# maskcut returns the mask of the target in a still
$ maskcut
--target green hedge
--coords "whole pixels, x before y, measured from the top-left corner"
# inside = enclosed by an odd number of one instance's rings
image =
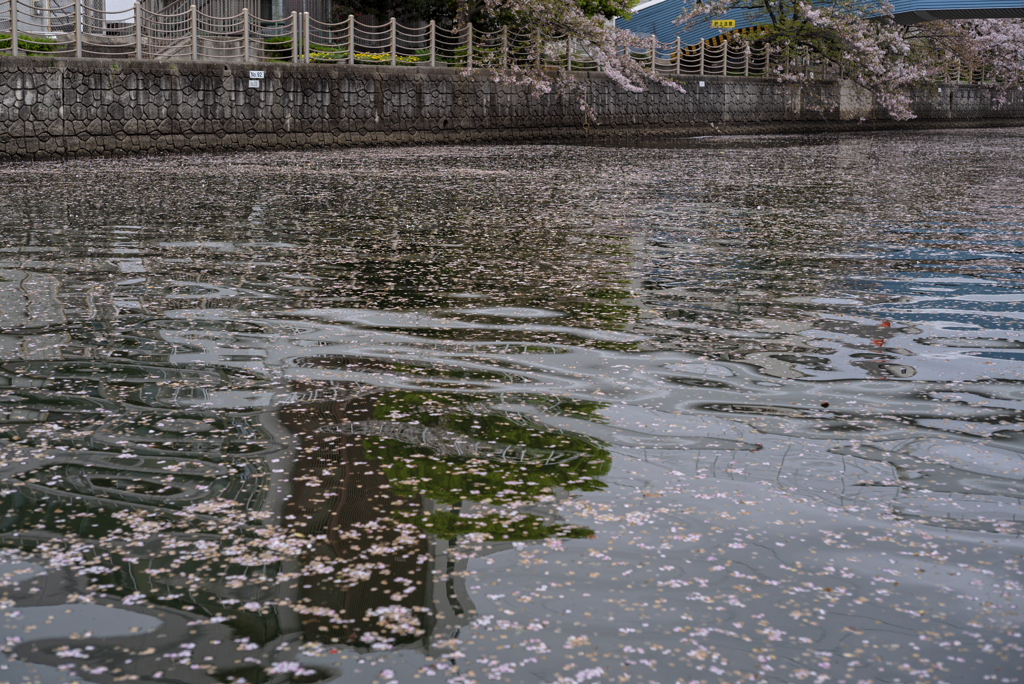
[[[53,52],[59,49],[59,44],[56,39],[44,36],[27,36],[19,34],[18,43],[19,50],[31,54]],[[12,42],[10,34],[0,33],[0,50],[10,50],[12,46]]]
[[[265,59],[268,61],[280,61],[289,62],[292,58],[292,38],[289,36],[274,36],[265,38]]]

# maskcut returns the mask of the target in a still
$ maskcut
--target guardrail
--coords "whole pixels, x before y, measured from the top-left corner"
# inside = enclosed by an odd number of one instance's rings
[[[201,6],[178,3],[162,11],[153,11],[138,3],[125,12],[102,12],[85,0],[0,0],[0,55],[22,56],[33,55],[171,60],[316,63],[327,64],[506,68],[513,65],[563,68],[573,71],[599,71],[599,61],[569,37],[507,30],[483,31],[471,25],[452,29],[433,22],[416,27],[405,26],[394,19],[377,25],[359,23],[353,16],[336,23],[318,21],[306,11],[275,20],[261,19],[247,3],[251,0],[208,0]],[[844,76],[841,67],[810,53],[778,53],[765,45],[733,44],[726,40],[705,41],[692,45],[658,43],[653,37],[649,48],[624,47],[619,49],[652,73],[657,75],[782,77],[798,74],[801,78],[828,79]],[[973,69],[954,64],[946,69],[946,80],[982,83],[993,74],[983,66]],[[240,7],[240,12],[226,17],[203,10]]]

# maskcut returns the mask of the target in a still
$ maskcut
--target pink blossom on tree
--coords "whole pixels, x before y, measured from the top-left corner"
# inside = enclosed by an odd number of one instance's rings
[[[777,64],[795,65],[791,68],[777,67],[779,80],[802,81],[813,77],[809,69],[802,68],[806,56],[831,62],[844,77],[875,95],[877,103],[897,119],[913,118],[908,90],[912,86],[934,86],[958,75],[970,77],[981,72],[1002,98],[1010,88],[1021,89],[1021,71],[1024,66],[1024,23],[1019,19],[996,19],[926,22],[902,26],[893,19],[892,6],[882,0],[835,0],[811,3],[801,0],[713,0],[695,4],[675,21],[679,25],[690,26],[737,9],[746,12],[751,21],[761,24],[758,31],[731,36],[730,40],[768,43]]]
[[[613,27],[603,15],[628,15],[631,4],[630,0],[603,0],[600,6],[601,13],[587,12],[588,4],[561,0],[479,0],[480,9],[473,15],[478,21],[490,18],[494,24],[504,26],[505,37],[502,49],[479,50],[474,46],[473,67],[488,69],[496,82],[528,86],[538,95],[550,93],[575,96],[583,110],[589,114],[585,85],[576,72],[568,70],[568,61],[574,59],[578,67],[584,65],[599,70],[628,92],[641,92],[650,82],[657,82],[681,92],[686,92],[680,85],[652,72],[649,57],[637,59],[652,47],[651,39]]]

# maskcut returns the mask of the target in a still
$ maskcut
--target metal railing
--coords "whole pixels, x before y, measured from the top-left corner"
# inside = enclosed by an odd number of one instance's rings
[[[457,68],[526,66],[563,68],[573,71],[599,71],[599,62],[581,45],[566,36],[507,30],[483,31],[471,25],[453,29],[434,23],[408,28],[394,19],[382,24],[361,23],[353,15],[340,22],[321,22],[305,11],[274,20],[259,18],[255,0],[202,0],[197,4],[179,0],[158,10],[153,0],[146,0],[123,12],[100,11],[95,0],[0,0],[0,55],[22,56],[33,55],[170,60],[318,63],[322,64],[443,66]],[[648,48],[624,47],[620,51],[656,75],[784,77],[789,75],[813,79],[842,78],[843,70],[837,65],[811,53],[775,52],[767,46],[717,40],[684,46],[678,38],[674,43],[660,43],[652,37]],[[994,70],[982,66],[968,68],[953,62],[940,81],[983,83],[995,80]]]

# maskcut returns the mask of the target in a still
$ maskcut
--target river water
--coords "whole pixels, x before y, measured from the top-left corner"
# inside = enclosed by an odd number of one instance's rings
[[[491,682],[1018,682],[1023,678],[1024,268],[1024,129],[807,137],[717,138],[625,146],[426,147],[77,161],[0,166],[0,540],[1,681],[15,682]]]

